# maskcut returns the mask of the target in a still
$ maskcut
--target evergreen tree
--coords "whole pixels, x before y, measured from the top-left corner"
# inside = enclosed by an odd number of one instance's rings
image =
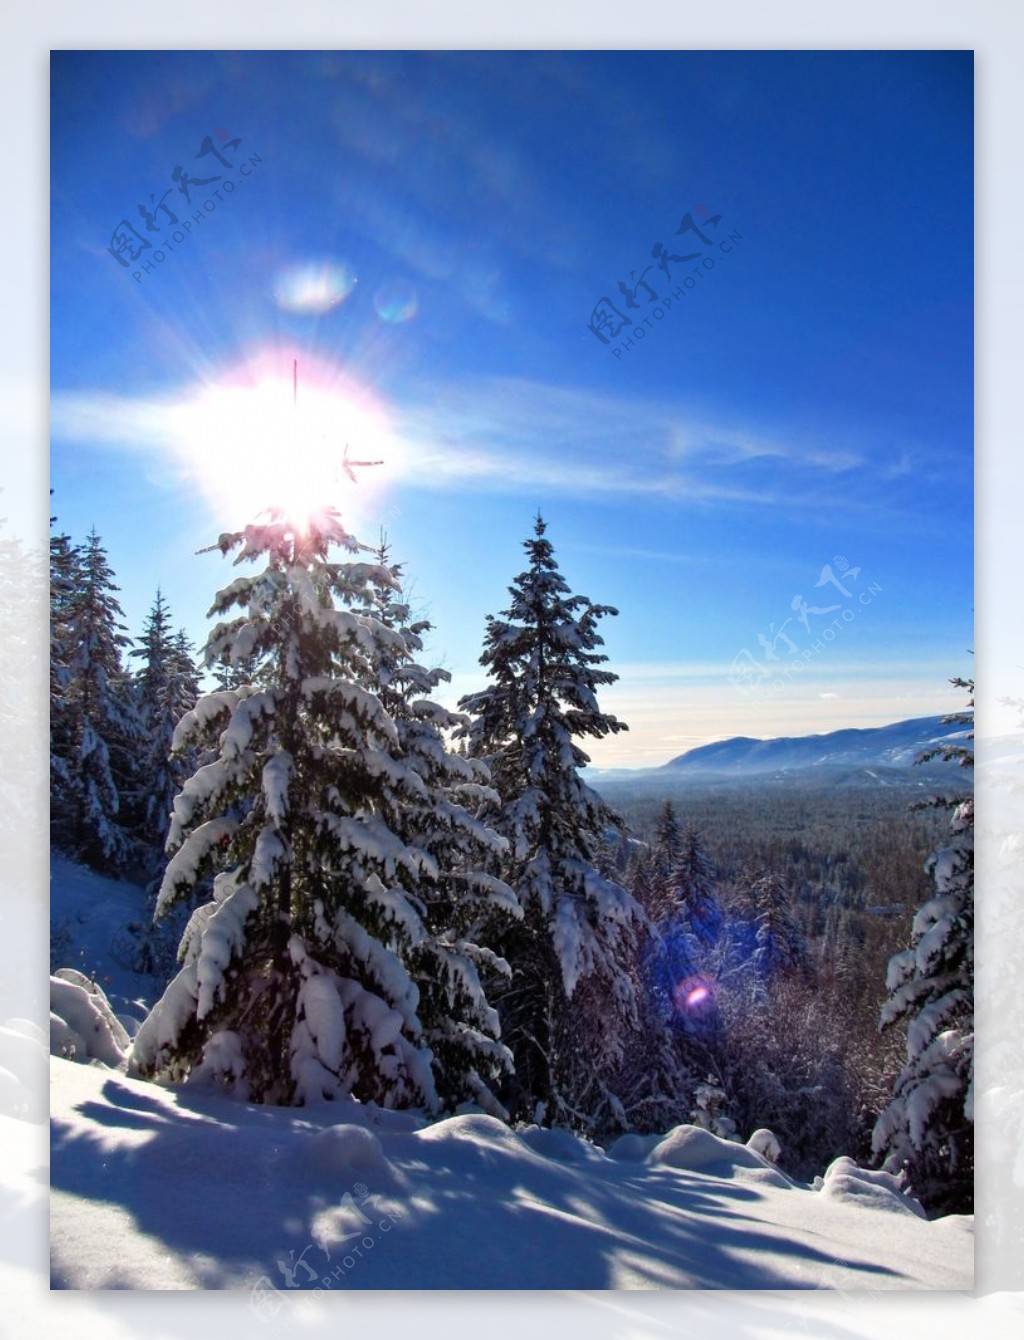
[[[66,533],[50,536],[50,612],[49,629],[50,651],[49,681],[50,729],[50,813],[51,839],[58,848],[68,850],[71,846],[75,823],[76,801],[71,766],[74,741],[74,727],[69,692],[71,686],[74,649],[72,614],[74,601],[80,580],[80,553]]]
[[[615,817],[578,775],[589,759],[575,738],[602,738],[626,727],[599,709],[596,691],[618,677],[601,667],[599,619],[616,611],[571,593],[555,562],[543,520],[538,517],[533,538],[524,543],[530,565],[510,586],[511,605],[500,617],[488,616],[482,663],[493,681],[487,689],[463,699],[459,706],[474,719],[468,731],[472,753],[488,762],[501,805],[494,824],[510,844],[502,873],[518,894],[526,916],[500,939],[502,950],[513,971],[512,985],[499,996],[504,1038],[516,1057],[516,1077],[508,1098],[516,1114],[547,1123],[591,1128],[626,1122],[622,1106],[607,1081],[621,1058],[630,1026],[636,1027],[634,988],[628,970],[643,912],[625,889],[596,872],[597,853]]]
[[[806,947],[792,911],[792,895],[783,878],[774,871],[765,870],[752,882],[751,893],[756,915],[755,948],[752,963],[762,980],[769,981],[784,973],[802,970],[806,965]]]
[[[680,856],[682,839],[682,830],[675,807],[671,801],[665,800],[660,808],[655,824],[653,839],[649,852],[648,883],[647,898],[643,905],[658,926],[664,924],[670,917],[674,909],[674,900],[672,886],[672,874]]]
[[[632,896],[645,912],[649,919],[653,920],[655,910],[654,899],[654,885],[653,866],[650,851],[646,846],[638,846],[630,857],[624,881]]]
[[[157,906],[161,915],[213,874],[213,900],[194,912],[181,945],[182,968],[143,1025],[133,1048],[133,1068],[142,1075],[215,1080],[252,1100],[296,1104],[345,1095],[390,1106],[422,1104],[436,1111],[439,1097],[410,962],[429,935],[426,891],[455,876],[427,849],[397,832],[398,816],[423,806],[429,789],[417,764],[406,757],[395,721],[367,684],[380,683],[383,666],[408,659],[406,638],[370,612],[376,587],[393,584],[392,574],[367,562],[330,560],[330,549],[363,550],[331,508],[297,526],[275,510],[267,523],[222,535],[216,547],[239,563],[264,561],[257,575],[238,578],[217,595],[212,614],[242,613],[215,626],[207,643],[206,661],[237,665],[256,657],[256,682],[204,696],[175,732],[175,749],[202,743],[216,750],[212,761],[199,767],[175,800],[167,866]]]
[[[169,608],[159,588],[139,640],[129,657],[141,661],[135,680],[142,732],[137,765],[138,783],[134,809],[135,828],[147,876],[151,878],[162,869],[164,851],[174,798],[188,774],[184,758],[171,756],[174,732],[180,720],[195,704],[199,695],[198,675],[185,632],[173,633]]]
[[[173,641],[172,659],[167,692],[170,703],[174,704],[174,711],[180,706],[181,716],[195,704],[200,694],[200,676],[196,661],[194,646],[183,628],[178,630]]]
[[[916,808],[940,808],[950,812],[950,843],[930,857],[926,866],[934,881],[934,893],[913,918],[911,945],[891,958],[886,981],[889,997],[881,1012],[880,1029],[907,1018],[906,1061],[894,1084],[892,1098],[876,1122],[871,1143],[889,1171],[907,1170],[912,1188],[929,1210],[942,1213],[971,1211],[973,1200],[974,823],[973,798],[968,792],[941,797]],[[919,763],[938,756],[973,768],[973,749],[963,744],[948,744],[922,754]],[[947,722],[973,726],[974,681],[957,678],[951,682],[969,692],[969,710],[946,718]]]
[[[715,943],[721,935],[723,924],[723,913],[716,886],[715,871],[700,834],[692,823],[688,822],[680,840],[678,856],[671,870],[670,885],[672,904],[672,915],[681,919],[700,945],[705,947]]]
[[[56,615],[59,642],[57,674],[60,688],[57,718],[61,749],[67,748],[66,766],[58,780],[61,813],[65,810],[62,786],[66,777],[66,839],[70,853],[96,869],[122,873],[130,862],[134,845],[123,821],[122,793],[131,791],[134,753],[141,736],[132,687],[121,663],[121,650],[129,645],[112,571],[100,538],[93,530],[77,555],[58,539]],[[60,584],[74,583],[69,596]]]
[[[672,901],[670,886],[671,874],[679,858],[681,847],[682,833],[674,805],[667,799],[660,809],[656,823],[652,853],[652,877],[655,920],[661,921],[670,912]]]

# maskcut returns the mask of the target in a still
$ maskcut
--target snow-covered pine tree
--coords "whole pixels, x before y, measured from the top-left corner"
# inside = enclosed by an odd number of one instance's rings
[[[426,619],[414,620],[401,592],[401,565],[391,563],[385,536],[375,554],[378,576],[373,582],[372,614],[387,628],[399,634],[405,651],[399,652],[391,642],[381,646],[371,687],[395,724],[403,762],[423,780],[422,795],[387,809],[387,823],[404,842],[428,853],[436,864],[437,878],[420,880],[416,896],[426,935],[409,953],[409,971],[420,993],[419,1015],[433,1056],[438,1097],[446,1108],[471,1099],[493,1115],[508,1118],[495,1095],[496,1083],[512,1071],[512,1054],[500,1040],[500,1019],[487,997],[487,983],[508,979],[510,968],[487,944],[491,937],[523,914],[513,890],[485,870],[507,849],[507,842],[476,816],[482,805],[496,806],[499,798],[490,787],[486,764],[457,754],[447,744],[454,730],[468,725],[468,718],[444,708],[431,698],[438,686],[451,680],[448,670],[425,667],[416,659],[432,626]]]
[[[50,733],[50,819],[51,841],[61,850],[70,850],[74,829],[76,808],[71,766],[74,736],[73,717],[69,696],[72,675],[71,669],[74,647],[72,628],[73,601],[79,585],[80,553],[67,534],[51,534],[49,546],[50,578],[50,611],[49,632],[50,650],[49,683]]]
[[[638,843],[630,854],[623,882],[634,898],[650,919],[653,917],[654,903],[654,885],[652,860],[650,848],[645,844]]]
[[[657,816],[651,855],[652,873],[652,914],[656,921],[661,921],[670,911],[672,901],[669,887],[671,873],[678,859],[681,849],[682,833],[677,813],[671,801],[665,800]]]
[[[912,1190],[932,1213],[970,1212],[973,1207],[974,905],[974,815],[972,794],[963,792],[937,798],[914,808],[941,808],[950,812],[950,843],[930,857],[926,866],[934,878],[935,892],[914,916],[911,945],[891,958],[886,983],[889,995],[880,1015],[880,1029],[907,1018],[906,1063],[894,1083],[892,1098],[877,1119],[871,1145],[888,1171],[906,1170]],[[973,749],[964,743],[942,745],[919,756],[920,763],[938,756],[972,769]],[[950,682],[969,693],[969,710],[945,718],[947,722],[973,727],[974,681],[957,678]]]
[[[750,891],[756,914],[755,950],[753,956],[753,965],[762,980],[768,982],[781,973],[800,971],[806,966],[806,946],[792,909],[792,894],[784,879],[776,871],[764,870],[753,881]]]
[[[299,526],[273,510],[268,522],[222,535],[216,547],[239,562],[262,562],[262,571],[233,580],[215,599],[212,614],[242,613],[215,626],[206,648],[207,663],[257,661],[257,682],[208,694],[184,717],[175,735],[175,749],[206,742],[217,750],[176,797],[159,908],[162,914],[212,873],[214,899],[194,912],[182,942],[183,967],[140,1029],[133,1048],[133,1069],[148,1077],[213,1079],[254,1101],[298,1104],[343,1095],[387,1105],[440,1105],[410,966],[412,951],[428,937],[420,890],[442,878],[435,856],[396,833],[390,819],[423,801],[428,784],[404,756],[396,724],[367,684],[379,682],[380,665],[409,655],[404,637],[370,613],[376,585],[391,583],[391,575],[368,562],[331,560],[330,550],[364,551],[329,507]]]
[[[716,884],[715,869],[704,845],[703,838],[692,822],[688,821],[681,836],[678,855],[669,877],[673,904],[673,914],[682,917],[699,944],[704,947],[714,944],[722,934],[723,912]]]
[[[512,984],[499,997],[503,1037],[513,1050],[517,1069],[508,1102],[515,1115],[593,1130],[627,1124],[624,1111],[607,1081],[620,1060],[630,1029],[636,1027],[636,1006],[629,968],[644,913],[624,888],[596,873],[597,851],[615,817],[578,774],[590,759],[575,741],[579,737],[602,738],[627,727],[598,708],[597,690],[618,677],[601,666],[599,619],[616,611],[571,593],[556,564],[543,520],[538,516],[533,537],[524,543],[530,564],[509,589],[513,600],[501,617],[488,616],[482,662],[493,682],[484,691],[462,698],[460,708],[474,718],[468,732],[472,755],[486,759],[502,803],[494,824],[511,845],[502,872],[524,906],[524,920],[507,931],[498,943],[513,972]]]
[[[66,769],[69,787],[68,851],[97,870],[122,874],[131,858],[134,844],[124,824],[122,792],[129,793],[133,784],[134,754],[140,738],[140,727],[131,682],[121,663],[122,649],[129,646],[111,567],[99,536],[93,529],[77,557],[64,551],[59,557],[57,570],[76,584],[61,613],[66,660],[60,674],[65,685],[58,717],[68,748]]]
[[[164,863],[164,850],[174,798],[187,776],[181,757],[171,758],[174,730],[184,714],[194,706],[199,696],[198,677],[185,634],[172,632],[169,608],[159,588],[139,640],[128,656],[141,662],[135,682],[143,735],[138,758],[138,793],[135,808],[135,825],[147,879],[157,875]]]
[[[178,719],[197,702],[200,692],[200,673],[196,662],[195,649],[185,630],[181,627],[175,635],[172,646],[171,668],[169,673],[167,691],[168,699],[172,706],[167,710],[172,711],[179,703],[182,709]]]

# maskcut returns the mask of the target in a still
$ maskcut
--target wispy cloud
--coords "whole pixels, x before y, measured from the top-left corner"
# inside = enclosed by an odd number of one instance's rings
[[[478,378],[454,383],[412,385],[401,402],[388,407],[389,435],[404,485],[422,490],[557,495],[595,499],[661,499],[679,504],[808,512],[808,507],[878,505],[864,485],[869,454],[848,444],[811,441],[804,430],[790,434],[691,416],[676,404],[512,378]],[[84,443],[172,459],[195,466],[188,447],[198,428],[198,386],[146,399],[103,392],[54,393],[50,426],[55,442]]]
[[[447,487],[454,481],[508,491],[530,490],[540,486],[581,496],[662,497],[670,501],[778,507],[797,504],[783,471],[800,476],[800,505],[806,506],[808,485],[818,476],[836,477],[864,465],[865,457],[846,447],[830,448],[777,434],[760,434],[745,426],[688,417],[676,404],[508,378],[489,378],[413,391],[399,418],[401,435],[411,446],[409,469],[411,481],[424,488]],[[772,465],[771,482],[761,467]]]

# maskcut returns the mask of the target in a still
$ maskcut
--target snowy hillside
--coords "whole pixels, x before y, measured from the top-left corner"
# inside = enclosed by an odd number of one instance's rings
[[[967,734],[965,727],[944,723],[943,717],[929,717],[902,721],[878,728],[837,730],[826,734],[768,739],[737,737],[696,748],[671,760],[664,768],[672,770],[742,775],[785,770],[859,767],[900,768],[912,766],[921,751],[944,744],[963,743]]]
[[[91,872],[52,851],[50,913],[52,966],[73,968],[96,979],[132,1036],[161,991],[163,983],[149,974],[133,971],[133,959],[152,912],[144,893],[137,885]]]
[[[830,1169],[820,1190],[796,1185],[752,1151],[694,1127],[680,1127],[664,1139],[628,1137],[605,1152],[564,1132],[532,1128],[517,1132],[484,1115],[462,1115],[434,1124],[346,1101],[300,1110],[244,1105],[202,1090],[163,1090],[106,1068],[52,1060],[51,1245],[54,1287],[77,1289],[248,1289],[258,1310],[279,1310],[301,1289],[790,1289],[886,1290],[916,1288],[970,1289],[973,1282],[973,1221],[959,1216],[928,1223],[882,1174],[860,1172],[841,1160]]]

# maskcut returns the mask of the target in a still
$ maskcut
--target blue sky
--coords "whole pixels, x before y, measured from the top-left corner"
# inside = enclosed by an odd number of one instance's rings
[[[95,524],[118,573],[131,632],[137,632],[158,584],[197,641],[214,591],[231,576],[220,556],[194,552],[282,492],[316,486],[368,541],[386,524],[416,605],[436,622],[431,656],[452,671],[455,694],[477,686],[484,615],[502,608],[538,507],[570,586],[622,611],[604,625],[611,666],[622,679],[602,700],[632,727],[591,752],[601,766],[655,764],[708,739],[871,725],[960,706],[946,679],[973,671],[972,55],[958,52],[80,53],[55,54],[52,67],[51,370],[52,483],[59,526],[80,538]],[[164,254],[121,265],[107,249],[122,218]],[[604,345],[587,326],[601,297],[636,320]],[[354,455],[384,459],[353,488],[338,468],[345,440]],[[178,226],[156,211],[148,234],[137,207],[167,192]],[[655,245],[698,260],[669,262],[671,285],[651,253]],[[617,286],[650,266],[631,310]],[[187,208],[172,172],[223,181],[193,186]],[[292,359],[300,363],[300,418],[291,411]]]

